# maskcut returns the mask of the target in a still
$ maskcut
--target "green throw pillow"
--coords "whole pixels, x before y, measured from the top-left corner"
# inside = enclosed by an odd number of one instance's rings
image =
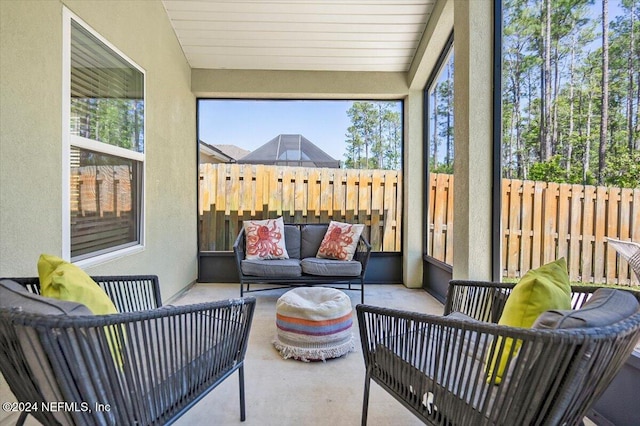
[[[42,254],[38,261],[38,272],[42,296],[68,301],[78,302],[84,305],[95,315],[113,314],[118,312],[114,304],[105,292],[88,274],[78,267],[58,257],[52,255]],[[113,359],[121,368],[123,363],[115,328],[106,327],[107,339]],[[124,328],[120,331],[124,335]]]
[[[571,309],[571,288],[565,259],[561,258],[555,261],[529,271],[523,276],[513,289],[507,300],[498,324],[514,327],[527,328],[531,327],[540,314],[550,309]],[[499,337],[494,344],[495,352],[487,360],[487,366],[488,380],[491,381],[492,375],[496,375],[495,383],[499,385],[505,372],[509,352],[514,345],[514,357],[520,346],[519,342],[514,344],[513,339],[505,339],[504,348],[499,358],[499,349],[502,343]]]
[[[41,291],[42,296],[63,300],[77,302],[83,304],[95,315],[110,314],[118,312],[112,301],[104,291],[88,274],[78,267],[58,257],[52,255],[42,254],[38,261],[38,269]]]

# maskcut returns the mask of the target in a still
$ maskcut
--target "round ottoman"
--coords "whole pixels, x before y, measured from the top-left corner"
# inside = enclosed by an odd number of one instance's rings
[[[276,317],[277,335],[273,343],[275,347],[285,359],[292,358],[307,362],[339,357],[355,349],[351,327],[353,323],[351,300],[344,292],[335,289],[322,287],[300,287],[289,291],[281,296],[276,303]]]

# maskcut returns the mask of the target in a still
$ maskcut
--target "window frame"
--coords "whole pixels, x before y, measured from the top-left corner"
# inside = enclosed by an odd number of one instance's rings
[[[146,149],[147,121],[146,106],[147,92],[146,88],[147,80],[145,70],[96,31],[83,20],[68,9],[63,7],[62,83],[62,258],[79,266],[85,267],[101,263],[116,258],[128,255],[144,250],[145,245],[146,179]],[[138,152],[124,148],[76,135],[72,135],[71,110],[71,42],[72,20],[110,49],[130,66],[140,72],[143,77],[143,103],[145,107],[145,112],[143,116],[143,152]],[[71,256],[71,157],[72,146],[79,149],[93,151],[97,153],[119,157],[139,162],[141,172],[137,201],[138,211],[135,215],[138,236],[137,241],[127,244],[97,251],[83,255],[82,258],[74,261]]]
[[[393,102],[398,103],[401,129],[400,134],[400,148],[399,169],[389,169],[399,171],[404,178],[406,174],[404,155],[406,148],[406,137],[405,132],[407,124],[406,117],[406,98],[381,98],[363,97],[341,98],[314,98],[296,97],[270,98],[248,97],[229,98],[223,97],[218,98],[212,97],[197,97],[196,102],[196,139],[198,146],[196,163],[198,169],[197,173],[198,223],[198,235],[197,242],[199,259],[218,253],[228,254],[233,252],[231,248],[224,250],[220,249],[206,250],[202,249],[201,220],[201,177],[200,173],[201,159],[201,142],[211,143],[210,139],[205,141],[201,132],[202,104],[208,101],[223,102],[263,102],[267,103],[308,102],[315,102],[319,103],[326,102],[363,102],[382,103]],[[399,249],[394,251],[373,250],[374,256],[382,255],[399,254],[403,253],[402,244],[404,237],[401,230]],[[294,162],[303,163],[307,160],[278,159],[277,166],[287,166],[286,162]],[[401,211],[400,216],[404,219],[404,204],[401,200]],[[307,167],[301,163],[291,167]],[[251,217],[252,220],[261,220],[261,217]],[[236,235],[232,235],[231,244]],[[344,159],[339,160],[344,165]],[[347,169],[341,166],[340,170]],[[328,220],[339,220],[330,218]]]
[[[492,125],[493,137],[493,157],[492,176],[493,188],[491,201],[492,205],[491,250],[492,278],[493,282],[502,282],[502,269],[501,265],[502,253],[502,111],[502,83],[503,53],[503,0],[496,0],[494,3],[493,63],[493,121]]]
[[[453,266],[432,256],[429,252],[430,243],[429,238],[430,233],[428,228],[430,223],[429,211],[430,201],[429,193],[430,193],[429,183],[430,179],[430,153],[431,133],[430,116],[431,112],[430,103],[430,92],[431,88],[438,78],[443,70],[451,54],[455,55],[454,47],[454,33],[452,30],[445,43],[431,72],[423,90],[424,131],[423,135],[424,145],[424,171],[425,191],[424,198],[425,202],[424,207],[424,237],[423,258],[430,262],[438,265],[449,272],[452,271]]]

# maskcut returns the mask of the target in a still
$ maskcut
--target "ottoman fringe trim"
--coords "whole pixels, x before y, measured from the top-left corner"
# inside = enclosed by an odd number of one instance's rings
[[[328,359],[340,357],[350,352],[355,352],[355,345],[353,337],[353,336],[347,341],[336,345],[330,346],[319,344],[318,347],[307,347],[305,348],[288,345],[282,342],[276,337],[273,342],[274,345],[284,359],[292,358],[298,360],[306,362],[322,360],[324,362]]]

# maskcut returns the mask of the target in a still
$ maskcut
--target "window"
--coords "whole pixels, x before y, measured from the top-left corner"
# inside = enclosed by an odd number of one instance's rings
[[[401,252],[402,204],[402,101],[296,100],[233,100],[199,99],[198,104],[198,130],[200,161],[199,211],[199,246],[201,252],[230,251],[243,220],[272,218],[282,216],[285,222],[306,223],[337,221],[365,224],[365,234],[375,252]]]
[[[608,238],[638,241],[640,237],[640,207],[635,194],[640,186],[640,57],[638,50],[640,35],[640,9],[637,1],[615,0],[584,0],[535,2],[524,0],[503,0],[502,29],[502,178],[502,274],[505,279],[517,280],[529,270],[561,257],[566,257],[570,281],[600,284],[634,285],[638,282],[625,260],[620,259],[607,242]]]
[[[142,244],[142,227],[145,124],[144,103],[144,71],[125,57],[69,12],[65,10],[65,45],[66,49],[65,92],[68,93],[65,118],[65,159],[68,163],[65,187],[68,192],[68,211],[65,215],[65,246],[63,252],[72,262],[107,255]]]
[[[453,173],[454,151],[454,122],[453,99],[454,58],[453,39],[451,35],[427,84],[425,96],[426,108],[426,155],[428,159],[428,201],[427,244],[426,255],[452,266],[453,260]]]

